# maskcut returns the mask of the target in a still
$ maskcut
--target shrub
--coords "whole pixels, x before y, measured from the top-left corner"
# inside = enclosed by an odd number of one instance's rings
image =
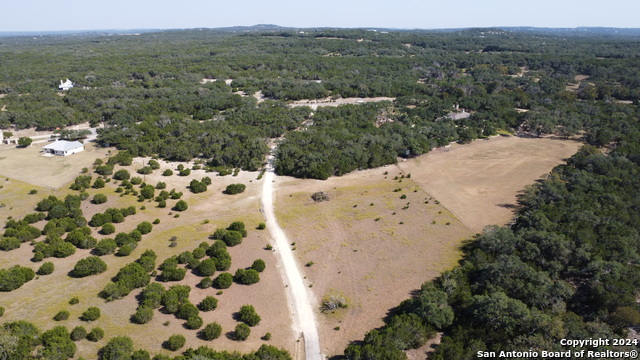
[[[272,333],[268,332],[262,337],[262,340],[268,341],[270,340],[272,335],[270,334]]]
[[[203,247],[199,247],[195,249],[192,252],[193,257],[197,259],[202,259],[206,254],[206,249],[202,248]]]
[[[243,323],[241,323],[236,325],[234,333],[234,339],[239,341],[243,341],[247,339],[249,337],[251,330],[249,326]]]
[[[227,246],[232,247],[238,245],[242,243],[242,237],[243,239],[242,233],[238,231],[230,230],[231,231],[226,231],[226,233],[224,234],[222,239]]]
[[[88,333],[86,337],[89,341],[96,342],[100,340],[104,337],[104,332],[101,328],[97,327],[95,328],[94,328]]]
[[[30,146],[33,141],[30,137],[20,137],[18,140],[18,147],[23,148]]]
[[[109,235],[115,233],[116,230],[114,225],[112,223],[108,222],[108,223],[103,224],[102,228],[100,231],[101,234],[105,235]]]
[[[213,280],[209,277],[205,277],[199,282],[198,287],[204,289],[210,288],[212,286],[213,282]]]
[[[87,332],[85,328],[81,326],[76,326],[72,331],[70,335],[71,340],[76,341],[77,341],[81,340],[85,338],[87,334]]]
[[[41,275],[48,275],[52,273],[55,268],[53,265],[53,263],[49,261],[45,262],[47,263],[42,264],[36,273],[36,274]]]
[[[255,308],[251,305],[243,305],[238,313],[238,320],[252,327],[258,325],[262,318],[256,313]]]
[[[201,193],[206,191],[207,189],[207,184],[206,184],[195,179],[193,179],[190,183],[189,187],[192,193]]]
[[[258,272],[262,272],[265,268],[265,263],[262,259],[258,259],[254,261],[251,267],[253,269],[257,271]]]
[[[172,267],[174,268],[167,268],[163,269],[161,274],[160,276],[160,280],[165,282],[170,281],[179,281],[183,280],[186,274],[186,269],[182,268]]]
[[[197,268],[199,272],[202,276],[211,276],[215,273],[216,269],[216,262],[215,260],[210,258],[203,261],[199,264]]]
[[[36,262],[42,261],[44,258],[44,253],[40,251],[35,251],[34,254],[33,259],[32,257],[31,261]]]
[[[259,279],[259,274],[256,270],[252,269],[244,270],[246,269],[238,269],[235,274],[233,278],[235,282],[242,284],[247,285],[253,284],[259,282],[260,278]]]
[[[150,174],[154,171],[153,170],[150,166],[145,166],[137,170],[137,173],[140,174],[147,175],[145,174]]]
[[[121,169],[121,170],[116,171],[113,176],[114,179],[117,180],[126,180],[130,179],[130,175],[129,171],[125,169]]]
[[[92,186],[92,187],[96,189],[103,188],[104,188],[105,184],[105,181],[101,178],[97,178]]]
[[[167,169],[161,174],[164,176],[169,176],[173,175],[173,171],[171,169]]]
[[[114,253],[117,247],[117,244],[115,240],[110,238],[106,238],[99,241],[93,250],[94,254],[100,256],[101,256]]]
[[[140,349],[135,351],[134,351],[131,357],[131,360],[151,360],[151,357],[148,351]],[[154,356],[154,360],[158,360],[155,358]]]
[[[144,221],[137,225],[136,229],[143,235],[147,234],[151,232],[153,227],[152,224],[146,221]]]
[[[164,182],[158,182],[155,187],[155,189],[160,189],[158,190],[166,189],[166,183]]]
[[[93,203],[96,204],[102,204],[106,202],[107,202],[108,198],[106,195],[102,194],[95,194],[92,200]]]
[[[232,195],[235,194],[241,193],[245,191],[246,187],[244,184],[231,184],[227,186],[224,192],[226,194]]]
[[[113,166],[111,165],[100,165],[95,168],[95,172],[100,175],[102,175],[104,176],[113,174]],[[113,177],[117,180],[118,180],[115,176]]]
[[[197,307],[196,306],[188,302],[181,305],[176,313],[176,317],[185,320],[193,316],[195,316],[199,315],[199,311]]]
[[[102,348],[98,352],[100,359],[105,360],[118,360],[131,359],[133,352],[133,342],[130,337],[124,336],[116,336],[118,337],[111,338],[107,344]]]
[[[132,315],[131,320],[133,323],[140,324],[145,324],[152,320],[154,315],[154,313],[153,308],[145,306],[140,306],[136,311],[134,315]]]
[[[0,239],[0,250],[7,251],[13,250],[19,248],[21,243],[20,240],[14,237],[4,237]]]
[[[228,273],[225,272],[218,275],[213,281],[213,282],[212,286],[218,289],[225,289],[229,288],[232,284],[233,282],[233,278],[232,274]]]
[[[179,200],[175,205],[173,209],[173,210],[178,211],[184,211],[188,209],[188,204],[183,200]]]
[[[258,224],[257,229],[260,230],[264,230],[266,228],[266,224],[263,222],[262,222]]]
[[[180,170],[178,175],[181,176],[189,176],[191,172],[191,169],[187,168],[183,168],[185,169]]]
[[[204,329],[202,329],[199,333],[199,337],[204,340],[209,340],[207,341],[213,340],[219,338],[222,333],[222,328],[218,323],[214,322],[214,323],[207,324]]]
[[[176,351],[184,346],[186,342],[186,340],[184,336],[177,334],[176,335],[172,335],[168,340],[163,343],[163,347],[171,351]]]
[[[218,300],[215,298],[211,296],[206,296],[201,302],[199,305],[200,310],[205,312],[210,311],[212,311],[216,309],[218,305]]]
[[[193,330],[198,329],[203,326],[203,321],[201,317],[199,316],[193,316],[189,318],[188,317],[186,324],[185,324],[187,328]]]
[[[155,192],[155,188],[151,185],[146,185],[148,186],[145,186],[141,189],[140,194],[144,199],[152,199],[154,196]]]
[[[57,321],[61,321],[66,320],[68,319],[70,315],[69,311],[65,310],[61,310],[63,311],[59,311],[53,318],[53,320]]]
[[[25,283],[31,280],[36,276],[33,270],[27,267],[17,265],[7,269],[0,269],[0,292],[6,292],[14,290],[20,287]]]
[[[101,315],[100,309],[96,307],[90,307],[81,315],[81,320],[90,322],[93,321],[97,320]]]
[[[79,278],[102,273],[108,269],[106,263],[96,256],[91,256],[84,259],[79,260],[74,267],[72,271],[72,275]]]

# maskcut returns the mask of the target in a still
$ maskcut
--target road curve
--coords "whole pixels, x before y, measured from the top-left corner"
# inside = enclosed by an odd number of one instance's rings
[[[300,269],[291,249],[289,241],[277,222],[274,211],[273,202],[273,183],[275,176],[273,166],[273,156],[269,154],[267,169],[263,177],[262,208],[270,234],[274,241],[275,254],[279,259],[282,269],[283,282],[288,285],[287,290],[287,297],[292,303],[291,308],[294,326],[297,332],[302,334],[304,339],[305,355],[305,360],[324,360],[320,350],[320,345],[314,311],[302,277]]]

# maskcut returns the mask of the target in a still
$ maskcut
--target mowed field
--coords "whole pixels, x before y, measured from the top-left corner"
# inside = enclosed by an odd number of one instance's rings
[[[561,140],[549,138],[525,138],[500,136],[463,145],[455,144],[445,148],[438,148],[429,153],[398,164],[403,172],[413,174],[412,179],[441,202],[466,225],[475,232],[480,232],[484,226],[491,224],[503,225],[511,220],[518,192],[528,185],[548,174],[551,169],[576,153],[581,144],[577,141]]]
[[[57,156],[41,156],[40,152],[43,146],[50,143],[38,143],[26,148],[13,148],[0,150],[0,175],[38,186],[46,186],[58,189],[62,187],[80,174],[82,168],[86,167],[90,168],[93,161],[97,158],[105,159],[108,153],[112,148],[97,148],[91,143],[85,143],[85,151],[67,157]]]
[[[96,343],[80,340],[76,357],[95,358],[96,352],[113,336],[126,335],[133,339],[135,347],[148,350],[153,354],[170,352],[161,348],[161,343],[174,334],[183,334],[187,340],[185,348],[206,345],[218,350],[249,352],[255,350],[263,343],[285,348],[295,355],[302,352],[291,327],[289,310],[284,290],[272,252],[264,249],[270,240],[268,232],[254,229],[264,219],[259,211],[262,184],[257,179],[258,173],[241,172],[238,176],[221,177],[196,169],[187,177],[159,175],[165,168],[177,168],[177,163],[170,164],[161,162],[162,168],[145,177],[146,182],[154,185],[160,181],[167,183],[167,190],[175,189],[184,193],[183,198],[189,205],[189,209],[180,213],[170,210],[177,200],[167,200],[167,208],[158,208],[155,201],[138,202],[135,196],[115,193],[116,184],[112,180],[104,189],[87,189],[91,196],[99,192],[109,196],[108,203],[96,205],[85,199],[81,206],[86,219],[110,207],[136,206],[137,214],[126,218],[125,222],[116,224],[116,233],[132,231],[141,221],[161,220],[151,233],[145,236],[131,255],[124,257],[109,255],[100,257],[108,264],[108,270],[101,274],[79,279],[67,276],[77,261],[90,255],[89,250],[79,250],[73,255],[65,259],[47,258],[55,264],[54,274],[35,278],[15,291],[0,294],[0,305],[6,308],[2,321],[26,320],[35,323],[42,331],[63,324],[70,330],[80,324],[89,330],[95,326],[104,328],[106,338]],[[215,311],[199,313],[205,324],[216,321],[222,325],[223,335],[214,341],[205,341],[197,338],[197,331],[185,329],[183,320],[156,310],[152,321],[143,325],[132,324],[130,319],[138,304],[136,298],[140,289],[119,300],[106,302],[97,295],[117,272],[125,265],[136,260],[146,249],[153,249],[158,256],[156,266],[170,256],[193,250],[202,242],[213,243],[208,237],[219,227],[227,227],[232,221],[244,221],[249,234],[240,245],[228,248],[233,262],[228,272],[235,273],[236,269],[250,267],[253,261],[260,258],[266,262],[266,270],[260,274],[261,282],[249,286],[234,284],[219,295],[217,289],[200,289],[195,286],[203,278],[189,271],[183,281],[162,283],[167,288],[172,285],[187,284],[191,286],[190,301],[196,305],[206,296],[213,296],[219,300],[218,307]],[[38,188],[38,195],[28,195],[28,190],[35,187],[12,179],[1,178],[0,202],[18,203],[19,198],[25,199],[23,208],[11,210],[2,207],[2,215],[13,214],[16,219],[34,211],[36,201],[52,193],[62,199],[69,193],[78,193],[67,189],[69,184],[57,191]],[[237,323],[232,316],[245,304],[253,305],[263,320],[252,331],[248,341],[240,342],[228,338]],[[18,249],[0,253],[0,269],[18,264],[37,270],[42,263],[32,263],[32,245],[25,243]],[[205,193],[193,194],[187,189],[190,180],[210,176],[213,182]],[[98,306],[102,311],[101,318],[92,323],[82,322],[78,317],[90,306]],[[243,194],[223,195],[222,190],[230,183],[244,183],[248,188]],[[71,314],[69,320],[56,322],[51,319],[58,311],[67,309]],[[148,159],[136,159],[132,166],[125,167],[136,177],[135,171]],[[67,301],[74,296],[80,297],[80,304],[70,306]],[[92,235],[99,240],[107,236],[98,233],[99,228],[93,228]],[[6,195],[13,190],[20,196],[14,200]],[[177,247],[169,247],[172,236],[177,237]],[[273,334],[270,341],[260,339],[267,332]],[[47,221],[42,221],[33,225],[41,229]]]
[[[291,241],[317,302],[319,330],[323,352],[330,356],[340,354],[350,341],[361,339],[368,330],[383,325],[382,319],[389,309],[405,299],[425,281],[454,266],[460,257],[459,243],[474,234],[411,179],[393,179],[402,174],[395,165],[382,168],[355,172],[338,178],[334,177],[325,181],[307,180],[279,177],[276,181],[276,216]],[[320,303],[325,296],[333,294],[343,296],[348,300],[348,308],[329,313],[320,313]],[[331,200],[316,203],[310,197],[315,191],[324,191],[330,195]]]
[[[382,318],[423,283],[455,265],[460,256],[460,244],[489,224],[506,224],[512,217],[517,193],[576,152],[581,143],[571,141],[499,137],[463,145],[454,145],[393,166],[357,172],[324,181],[278,178],[276,207],[278,219],[294,245],[301,265],[310,264],[303,268],[320,308],[321,299],[328,294],[341,294],[349,300],[349,308],[332,313],[318,313],[323,351],[329,355],[339,355],[350,341],[361,340],[367,331],[383,324]],[[331,201],[316,203],[309,197],[316,191],[326,191]]]

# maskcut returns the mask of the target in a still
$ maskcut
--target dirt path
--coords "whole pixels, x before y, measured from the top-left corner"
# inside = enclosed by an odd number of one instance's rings
[[[273,184],[275,176],[273,166],[273,155],[269,155],[267,170],[263,179],[262,208],[266,221],[267,227],[274,241],[275,254],[278,259],[283,280],[287,287],[287,293],[294,322],[293,322],[296,332],[301,333],[304,339],[306,360],[318,360],[323,359],[320,349],[320,343],[314,311],[298,265],[293,255],[288,239],[276,220],[273,204]]]

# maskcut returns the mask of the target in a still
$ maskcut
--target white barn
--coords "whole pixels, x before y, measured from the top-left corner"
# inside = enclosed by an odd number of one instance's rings
[[[61,79],[60,81],[59,90],[66,91],[73,87],[73,83],[67,78],[65,82],[64,83]]]
[[[42,149],[43,153],[50,154],[61,156],[66,156],[74,154],[79,152],[84,151],[84,145],[78,141],[70,141],[60,140],[45,146]]]

